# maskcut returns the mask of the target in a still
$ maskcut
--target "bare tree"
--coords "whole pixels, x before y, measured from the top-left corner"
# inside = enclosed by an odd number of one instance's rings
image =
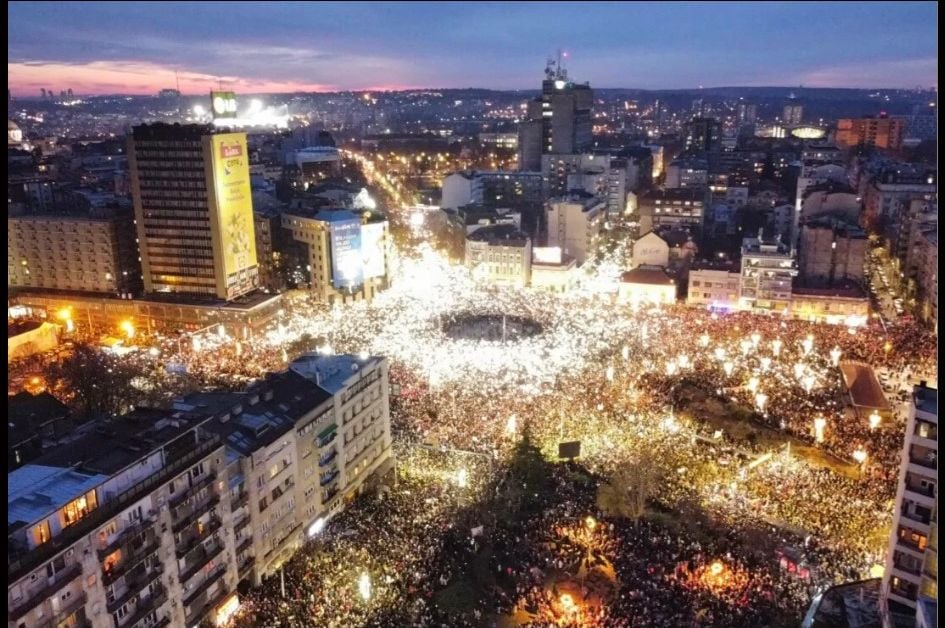
[[[599,487],[597,498],[598,507],[604,512],[611,516],[628,518],[634,520],[638,519],[645,513],[648,500],[656,493],[660,480],[660,472],[652,463],[637,459],[629,462],[612,475],[610,479]]]

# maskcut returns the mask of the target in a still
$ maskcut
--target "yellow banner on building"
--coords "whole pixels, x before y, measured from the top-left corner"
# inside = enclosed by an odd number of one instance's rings
[[[212,139],[214,181],[224,266],[227,283],[231,284],[235,276],[257,266],[252,200],[249,171],[249,160],[245,133],[213,134]]]

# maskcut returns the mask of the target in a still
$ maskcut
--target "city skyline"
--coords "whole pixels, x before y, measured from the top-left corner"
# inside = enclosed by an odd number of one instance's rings
[[[652,3],[581,6],[574,4],[366,4],[239,4],[222,14],[217,7],[180,3],[171,11],[166,3],[135,4],[85,3],[80,7],[63,4],[22,2],[9,5],[8,85],[14,97],[37,96],[41,88],[74,91],[77,95],[148,94],[179,85],[182,93],[199,94],[221,85],[244,93],[455,88],[532,89],[548,56],[563,48],[571,76],[600,88],[679,89],[737,86],[788,86],[908,89],[936,86],[936,6],[929,2],[853,5],[845,3],[797,4],[713,4],[661,5]],[[735,38],[718,36],[722,31],[736,34]]]

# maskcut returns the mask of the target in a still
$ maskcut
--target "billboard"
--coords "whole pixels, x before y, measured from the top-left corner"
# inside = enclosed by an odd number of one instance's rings
[[[214,119],[237,118],[237,107],[235,93],[230,91],[210,91],[211,103],[211,110]]]
[[[330,226],[332,265],[332,282],[336,289],[353,288],[363,283],[364,262],[362,257],[361,244],[361,223],[359,218],[354,218],[331,221]]]
[[[386,272],[384,241],[384,223],[362,224],[361,231],[361,248],[363,263],[363,274],[365,279],[384,276]]]
[[[223,270],[226,280],[228,297],[244,292],[252,287],[257,262],[253,212],[248,162],[248,154],[245,134],[239,133],[211,135],[212,163],[214,178],[214,194],[216,202],[216,220],[222,254]]]

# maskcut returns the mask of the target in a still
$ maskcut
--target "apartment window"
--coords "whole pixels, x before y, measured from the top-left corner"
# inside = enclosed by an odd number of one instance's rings
[[[95,492],[90,490],[90,492],[68,503],[63,509],[62,514],[64,527],[75,523],[86,516],[90,511],[96,507]]]
[[[33,538],[35,545],[40,545],[48,541],[51,537],[49,525],[47,521],[44,521],[33,528]]]

